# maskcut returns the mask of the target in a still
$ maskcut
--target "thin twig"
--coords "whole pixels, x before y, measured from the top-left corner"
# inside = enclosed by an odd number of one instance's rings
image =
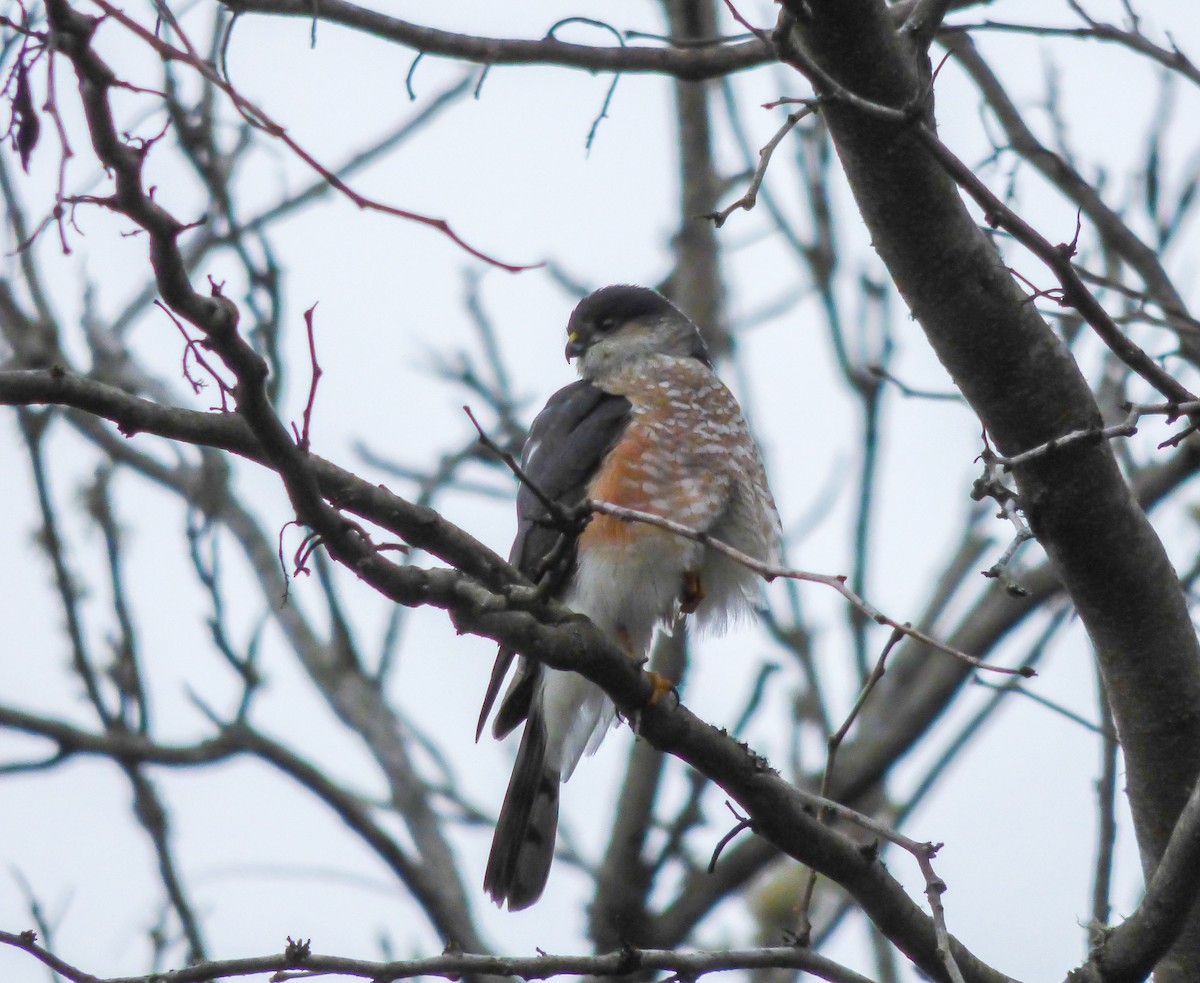
[[[996,456],[988,444],[984,434],[985,448],[980,457],[984,466],[984,474],[973,483],[971,494],[972,499],[979,501],[990,497],[997,502],[1001,510],[999,517],[1006,519],[1014,528],[1014,537],[999,559],[982,574],[986,577],[999,580],[1006,591],[1014,597],[1026,597],[1029,591],[1022,586],[1007,572],[1020,547],[1035,537],[1022,515],[1017,493],[1006,484],[1000,474]]]
[[[908,129],[926,148],[934,159],[982,210],[989,225],[1001,227],[1037,256],[1053,273],[1061,285],[1061,303],[1076,309],[1102,341],[1129,367],[1170,401],[1180,403],[1196,401],[1196,396],[1125,335],[1093,294],[1087,288],[1072,264],[1074,249],[1067,243],[1053,244],[995,195],[962,160],[955,155],[922,118],[930,92],[925,91],[904,108],[888,106],[863,97],[844,87],[790,39],[787,28],[785,24],[775,35],[776,45],[782,59],[797,69],[813,83],[822,99],[840,103],[875,119]]]
[[[721,210],[702,216],[711,220],[717,228],[721,228],[732,213],[740,209],[749,211],[754,208],[760,188],[764,179],[773,153],[778,146],[799,121],[816,111],[819,100],[806,100],[806,105],[801,109],[788,115],[783,124],[759,152],[759,160],[746,191],[740,198]]]
[[[106,0],[93,0],[109,17],[120,23],[155,50],[160,57],[186,64],[223,92],[249,124],[284,143],[292,153],[360,208],[384,213],[436,229],[470,254],[490,264],[512,272],[531,269],[535,266],[504,263],[470,245],[455,232],[446,220],[424,215],[384,203],[358,193],[306,151],[284,128],[238,91],[188,45],[188,51],[183,51],[167,43]]]
[[[1116,814],[1119,746],[1103,679],[1098,677],[1098,701],[1102,724],[1102,757],[1101,776],[1096,780],[1097,800],[1097,846],[1093,877],[1091,919],[1088,929],[1089,948],[1102,942],[1111,917],[1111,892],[1117,830]]]
[[[1097,442],[1118,437],[1130,437],[1138,432],[1137,423],[1142,416],[1157,415],[1165,416],[1169,423],[1182,416],[1191,416],[1200,412],[1200,400],[1147,404],[1125,404],[1126,417],[1118,423],[1107,427],[1076,430],[1010,457],[993,455],[996,463],[1009,469],[1083,441]],[[1158,445],[1159,449],[1175,446],[1190,433],[1186,429]]]
[[[871,672],[868,676],[844,722],[827,740],[827,759],[821,781],[820,794],[822,798],[828,798],[837,754],[843,741],[874,688],[884,675],[886,660],[903,635],[902,630],[894,629]],[[817,877],[816,869],[809,868],[800,908],[798,937],[807,941],[811,935],[811,925],[809,914]]]
[[[193,983],[226,977],[242,977],[274,973],[273,979],[283,980],[320,974],[348,976],[369,980],[393,980],[426,977],[458,978],[491,975],[543,979],[556,976],[625,976],[637,970],[670,970],[677,978],[696,979],[704,974],[739,969],[772,968],[799,969],[833,983],[872,983],[865,977],[829,959],[793,945],[758,949],[690,952],[628,948],[596,956],[564,956],[542,953],[525,957],[501,957],[449,951],[436,957],[390,962],[376,962],[314,953],[306,942],[290,942],[284,953],[267,956],[211,961],[174,971],[108,981],[112,983]],[[69,964],[38,944],[35,932],[12,933],[0,931],[0,943],[25,951],[73,983],[101,983],[95,976]]]
[[[550,498],[533,482],[529,478],[525,471],[512,455],[500,446],[486,434],[469,406],[464,405],[463,409],[478,433],[480,443],[499,457],[525,487],[531,491],[549,514],[552,520],[567,526],[576,522],[576,514]]]
[[[725,555],[770,581],[779,578],[818,583],[832,588],[842,595],[852,605],[878,624],[886,626],[933,648],[951,655],[979,669],[1005,674],[1021,675],[1027,678],[1037,674],[1027,667],[1017,669],[993,665],[952,647],[905,623],[898,622],[884,614],[849,588],[844,575],[829,575],[778,566],[759,560],[703,532],[654,514],[626,508],[602,501],[586,500],[580,507],[587,511],[597,512],[630,522],[641,522],[661,528],[676,535],[689,539]]]
[[[626,39],[622,32],[606,22],[593,18],[578,16],[572,16],[560,20],[550,27],[546,34],[547,39],[557,39],[555,32],[561,27],[573,23],[581,23],[607,30],[615,36],[621,48],[626,47]],[[585,152],[589,154],[601,123],[606,118],[618,83],[621,77],[621,71],[613,73],[613,78],[608,88],[600,110],[594,119],[588,133],[585,144]]]
[[[310,384],[308,396],[303,413],[301,431],[297,434],[293,423],[293,430],[298,446],[306,452],[311,449],[311,421],[318,385],[323,372],[318,360],[315,345],[314,313],[317,305],[315,303],[304,312],[304,317],[310,361]]]

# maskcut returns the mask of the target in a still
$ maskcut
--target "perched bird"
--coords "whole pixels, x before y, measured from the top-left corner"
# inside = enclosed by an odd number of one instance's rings
[[[592,293],[579,303],[568,320],[566,358],[575,359],[581,379],[554,394],[532,425],[521,460],[525,477],[543,496],[569,509],[590,498],[665,517],[710,535],[759,560],[772,561],[778,554],[780,523],[758,451],[735,399],[715,374],[697,326],[661,295],[646,288],[615,284]],[[657,527],[596,514],[575,538],[554,522],[534,489],[523,484],[517,495],[518,527],[509,560],[536,583],[551,579],[550,594],[589,618],[635,659],[645,659],[656,626],[672,627],[688,614],[705,627],[721,629],[731,616],[749,608],[758,588],[756,575],[728,557]],[[555,845],[559,791],[585,752],[594,752],[615,717],[615,707],[601,689],[577,674],[556,670],[522,657],[493,722],[493,735],[502,739],[524,719],[526,724],[494,836],[483,885],[495,902],[517,911],[536,902],[545,887]],[[478,740],[515,653],[500,649],[476,730]]]

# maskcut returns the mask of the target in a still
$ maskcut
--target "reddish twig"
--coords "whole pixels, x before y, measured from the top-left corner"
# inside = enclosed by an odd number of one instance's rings
[[[190,336],[180,319],[160,300],[156,299],[154,303],[171,319],[185,340],[185,349],[182,367],[184,377],[197,395],[205,388],[205,383],[194,378],[188,365],[189,354],[216,382],[221,399],[220,411],[228,412],[227,394],[232,393],[232,389],[221,377],[200,351],[209,347],[205,339],[195,339]]]
[[[306,453],[310,450],[311,419],[318,384],[323,372],[318,361],[315,348],[314,325],[313,315],[315,310],[315,304],[304,312],[310,358],[311,372],[309,394],[303,414],[302,431],[297,433],[293,422],[292,427],[299,448]]]
[[[444,235],[465,251],[489,264],[512,273],[535,268],[541,264],[518,265],[505,263],[470,245],[453,230],[446,220],[428,216],[384,203],[358,193],[308,152],[263,110],[239,93],[214,67],[193,51],[183,51],[160,38],[106,0],[92,1],[110,17],[123,25],[153,49],[165,60],[174,60],[191,67],[226,95],[248,124],[280,141],[309,167],[361,209],[380,212],[430,227]]]
[[[738,10],[731,0],[724,0],[725,5],[735,20],[760,40],[766,43],[770,44],[771,40],[770,32],[766,30],[753,26]]]
[[[67,239],[63,219],[63,209],[61,203],[66,194],[66,173],[69,160],[74,156],[57,103],[55,51],[51,48],[49,58],[47,73],[47,96],[42,108],[54,122],[60,145],[60,153],[58,173],[57,198],[59,203],[55,208],[53,214],[59,233],[61,246],[64,255],[70,255],[71,251]]]
[[[295,550],[293,557],[293,576],[310,575],[311,571],[307,564],[313,553],[322,544],[322,538],[318,532],[310,531],[302,540]]]
[[[1026,286],[1032,292],[1022,303],[1031,303],[1042,297],[1048,298],[1061,306],[1067,306],[1062,287],[1039,288],[1027,277],[1012,267],[1007,267],[1009,273]]]

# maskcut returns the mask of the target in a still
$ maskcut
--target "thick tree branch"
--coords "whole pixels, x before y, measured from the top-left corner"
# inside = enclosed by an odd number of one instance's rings
[[[743,41],[656,48],[629,45],[605,47],[567,43],[549,35],[540,39],[501,39],[446,31],[403,20],[341,0],[221,0],[233,13],[293,17],[339,24],[385,40],[404,45],[424,54],[435,55],[486,65],[551,64],[597,72],[604,71],[663,75],[689,81],[703,81],[776,61],[772,47],[757,36]],[[893,15],[900,24],[920,5],[917,0],[903,0],[893,6]],[[985,4],[992,0],[938,0],[937,6],[958,9]]]
[[[935,350],[1005,456],[1011,456],[1072,431],[1097,427],[1100,419],[1091,392],[1069,354],[1025,298],[956,193],[949,171],[983,202],[987,215],[1006,223],[976,178],[959,172],[927,128],[883,119],[870,107],[916,105],[926,92],[925,83],[881,2],[867,0],[838,3],[823,0],[807,4],[779,36],[786,58],[791,44],[804,54],[793,61],[803,69],[819,62],[814,84],[824,94],[834,78],[839,97],[823,110],[875,246]],[[1104,672],[1128,766],[1130,798],[1146,873],[1151,875],[1200,770],[1200,651],[1178,580],[1162,546],[1119,473],[1109,447],[1080,444],[1015,469],[1025,513],[1076,604]],[[1200,923],[1181,949],[1180,976],[1168,971],[1163,979],[1194,979],[1200,960]],[[1112,324],[1109,316],[1072,287],[1063,297],[1094,324]],[[1067,276],[1068,257],[1063,252],[1054,272]]]
[[[722,188],[716,162],[710,107],[713,86],[677,78],[673,83],[675,121],[679,151],[679,201],[673,245],[674,265],[660,289],[699,325],[711,353],[718,359],[730,352],[731,340],[726,322],[725,287],[714,226],[701,217],[714,211]],[[717,33],[716,0],[662,0],[672,37],[700,39]]]
[[[183,226],[156,206],[138,174],[145,149],[118,133],[104,99],[113,82],[89,48],[90,24],[62,0],[49,0],[58,58],[70,58],[78,71],[95,148],[116,183],[116,193],[103,203],[130,218],[146,232],[159,287],[172,310],[204,332],[199,344],[215,352],[235,379],[236,413],[193,413],[150,402],[59,369],[0,373],[0,401],[73,405],[72,421],[88,411],[115,421],[127,433],[145,430],[242,455],[277,472],[286,486],[295,512],[333,557],[381,593],[403,605],[444,607],[457,627],[500,640],[552,665],[576,669],[606,688],[624,708],[642,710],[642,733],[652,742],[713,775],[744,805],[764,839],[723,858],[722,867],[737,867],[729,883],[762,868],[760,861],[782,849],[843,882],[892,940],[926,972],[945,980],[960,968],[969,982],[1003,978],[939,935],[938,926],[854,845],[808,820],[820,804],[778,779],[763,762],[723,737],[718,741],[683,709],[642,707],[647,688],[644,676],[588,623],[557,606],[541,603],[532,590],[506,563],[430,510],[419,508],[308,454],[273,408],[266,364],[237,331],[237,309],[215,288],[207,298],[196,292],[188,278],[189,265],[177,245]],[[920,228],[932,242],[908,260],[895,258],[911,244],[888,236],[883,225],[871,226],[886,261],[899,263],[898,280],[927,329],[998,443],[1016,467],[1035,527],[1056,559],[1082,541],[1089,549],[1064,576],[1073,592],[1083,585],[1085,618],[1105,662],[1132,676],[1135,636],[1120,607],[1104,613],[1105,594],[1083,568],[1109,560],[1113,543],[1132,544],[1136,557],[1116,557],[1118,591],[1125,591],[1132,566],[1150,558],[1145,592],[1172,593],[1166,568],[1130,503],[1117,494],[1111,462],[1086,439],[1100,426],[1089,402],[1079,402],[1067,355],[1046,341],[1033,319],[1016,310],[1018,294],[994,264],[981,263],[974,240],[946,242]],[[874,66],[862,66],[835,22],[826,0],[809,1],[816,21],[798,29],[821,39],[831,33],[830,62],[816,78],[819,87],[840,78],[827,109],[859,198],[879,192],[861,172],[873,165],[911,198],[906,220],[916,212],[935,230],[953,210],[944,205],[945,187],[913,164],[913,152],[930,152],[965,185],[974,187],[914,119],[915,98],[897,98],[919,89],[906,71],[894,71],[895,52],[880,44],[876,8],[844,34],[862,34]],[[859,767],[851,768],[855,746],[847,746],[840,771],[846,794],[861,793],[870,773],[883,774],[909,740],[922,731],[968,672],[964,666],[909,674],[913,689],[887,708],[897,721],[886,736],[875,732],[865,711]],[[394,564],[373,534],[346,519],[346,512],[370,518],[409,544],[421,545],[453,568],[426,570]],[[1167,643],[1165,672],[1190,656],[1179,636],[1178,606],[1169,598],[1148,610],[1158,628],[1147,644]],[[921,265],[950,299],[959,334],[929,313],[936,291],[917,280]],[[1024,616],[1004,608],[990,593],[992,641]],[[121,439],[100,420],[91,420],[93,440],[120,459]],[[158,466],[158,479],[180,487],[204,468]],[[1035,602],[1060,590],[1055,574],[1043,568],[1034,587]],[[453,884],[445,899],[419,898],[427,907],[468,908]],[[940,0],[904,5],[937,21],[948,5]],[[630,800],[630,816],[644,831],[650,803]],[[306,3],[297,15],[325,17],[335,5]],[[885,189],[873,205],[881,215],[897,204]],[[316,667],[318,684],[325,688],[343,678]],[[955,296],[981,287],[993,304]],[[404,770],[389,770],[394,795],[401,795]],[[1042,373],[1027,377],[1024,359],[1048,363]],[[1159,871],[1174,869],[1172,838]],[[1192,680],[1186,675],[1176,708],[1186,704]],[[986,214],[1013,221],[982,196]],[[736,44],[668,50],[714,52]],[[1004,412],[1001,394],[1028,419]],[[1102,310],[1091,309],[1093,321],[1115,324]],[[961,228],[952,221],[939,231],[951,239]],[[293,952],[289,968],[311,973]],[[1161,732],[1145,741],[1162,753]],[[1129,702],[1124,722],[1140,726]],[[394,720],[385,713],[370,722],[384,727]],[[205,456],[227,468],[221,455],[206,449]],[[1158,366],[1157,384],[1175,383]],[[720,893],[704,888],[708,909]],[[339,655],[336,636],[324,662]],[[303,770],[283,768],[304,785]],[[873,85],[871,71],[887,76],[882,85]],[[913,18],[918,49],[926,41]],[[910,654],[925,654],[915,642],[905,647]],[[897,675],[902,675],[903,652],[896,653]],[[1066,381],[1065,388],[1043,392],[1042,388]],[[977,319],[962,320],[968,310],[978,310]],[[929,671],[929,660],[909,659]],[[1126,356],[1146,358],[1136,347]],[[1083,493],[1094,482],[1094,500]],[[882,17],[898,22],[894,10]]]
[[[569,645],[556,638],[538,652],[531,643],[546,629],[530,625],[522,635],[504,629],[501,639],[506,645],[529,639],[529,651],[555,667],[579,671],[602,686],[626,709],[640,707],[640,733],[659,749],[674,754],[711,777],[754,817],[754,829],[786,852],[838,881],[859,901],[881,930],[933,978],[945,979],[937,937],[930,916],[921,911],[869,851],[863,853],[855,843],[815,819],[823,801],[786,783],[759,757],[724,732],[698,720],[687,709],[668,700],[646,705],[651,686],[645,675],[620,650],[586,622],[576,617],[578,632]],[[185,764],[216,760],[243,748],[277,763],[278,754],[264,752],[255,739],[234,727],[222,738],[189,748],[160,748],[142,736],[93,738],[73,727],[14,711],[0,711],[0,723],[53,739],[68,753],[120,754],[124,760]],[[1008,978],[981,963],[955,940],[951,940],[952,955],[968,981],[1000,983]],[[322,788],[324,783],[307,772],[301,779]],[[458,612],[462,621],[471,620],[471,613],[461,606]],[[303,767],[295,761],[286,768]]]
[[[1069,983],[1136,983],[1145,979],[1179,936],[1200,894],[1200,783],[1190,796],[1137,909],[1118,926],[1105,933],[1085,965],[1068,976]]]
[[[65,405],[113,422],[126,438],[142,433],[153,434],[171,440],[228,452],[269,467],[266,451],[241,416],[165,406],[59,368],[0,371],[0,403],[11,405]],[[425,550],[496,590],[521,581],[505,560],[428,507],[415,505],[313,454],[308,459],[322,493],[337,505],[401,537],[408,545]]]
[[[768,809],[761,831],[788,852],[801,851],[808,862],[843,883],[884,931],[932,977],[946,978],[933,923],[871,856],[864,856],[851,841],[825,829],[808,814],[809,802],[738,743],[664,700],[647,707],[653,687],[647,676],[589,621],[553,605],[538,606],[538,617],[511,604],[514,595],[497,594],[457,570],[424,570],[391,562],[324,497],[310,455],[294,441],[266,398],[266,364],[237,333],[237,309],[214,287],[211,297],[201,297],[192,288],[176,241],[183,227],[148,196],[141,182],[141,156],[118,136],[107,97],[114,77],[89,46],[94,22],[77,14],[65,0],[48,0],[47,11],[59,45],[75,66],[95,151],[114,175],[117,191],[112,205],[146,231],[159,290],[172,310],[204,332],[205,341],[236,379],[237,413],[259,445],[268,465],[280,475],[299,520],[315,532],[330,555],[386,597],[400,604],[444,607],[457,628],[490,637],[557,668],[577,669],[604,688],[624,711],[641,710],[641,732],[655,744],[710,774],[759,821],[762,809]],[[954,962],[974,981],[1002,979],[955,943]]]

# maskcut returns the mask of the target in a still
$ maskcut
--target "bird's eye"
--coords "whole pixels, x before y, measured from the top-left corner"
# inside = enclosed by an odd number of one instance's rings
[[[606,317],[601,320],[597,327],[598,332],[604,334],[612,332],[617,327],[617,320],[612,317]]]

